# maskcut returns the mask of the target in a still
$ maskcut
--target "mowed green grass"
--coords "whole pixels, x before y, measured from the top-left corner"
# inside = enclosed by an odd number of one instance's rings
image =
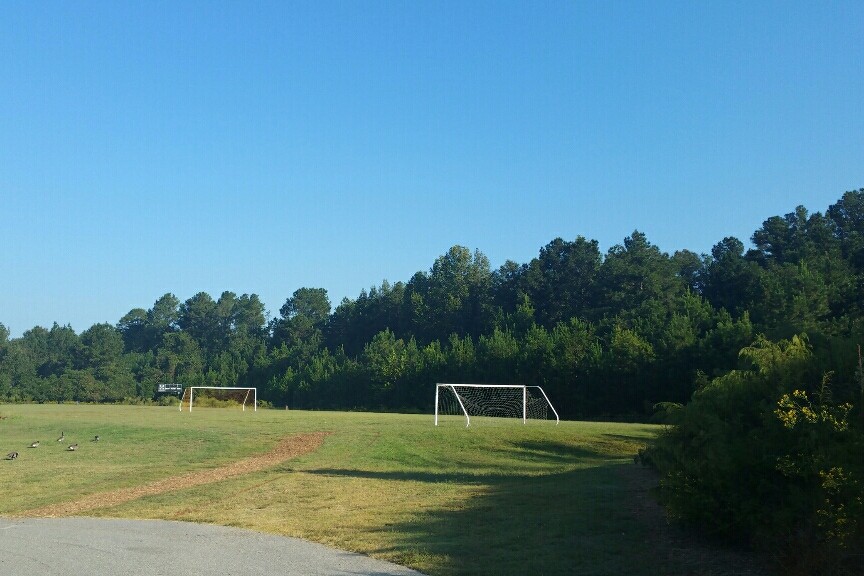
[[[661,574],[647,543],[649,527],[635,520],[632,490],[622,470],[633,465],[632,456],[656,431],[656,427],[630,424],[573,422],[551,423],[478,418],[468,429],[457,419],[435,428],[431,416],[266,410],[197,409],[190,413],[166,407],[67,405],[0,405],[0,452],[19,451],[18,460],[0,462],[0,515],[15,515],[40,506],[210,468],[270,450],[283,436],[323,430],[331,433],[318,451],[258,472],[85,512],[92,516],[167,519],[214,523],[303,538],[399,563],[431,575],[616,574]],[[66,444],[78,442],[78,452],[65,451]],[[66,433],[66,443],[55,442],[61,431]],[[26,448],[38,438],[40,448]]]

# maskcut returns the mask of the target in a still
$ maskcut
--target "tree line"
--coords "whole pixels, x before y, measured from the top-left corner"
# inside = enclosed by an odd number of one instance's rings
[[[597,241],[578,236],[573,240],[553,239],[528,263],[507,262],[494,270],[483,253],[456,245],[406,281],[384,282],[333,306],[324,288],[297,288],[271,319],[258,295],[224,292],[215,299],[204,291],[182,301],[168,292],[147,309],[134,307],[114,325],[98,323],[78,334],[70,326],[35,327],[12,339],[0,323],[0,399],[7,401],[121,401],[155,399],[158,383],[175,382],[184,385],[255,386],[265,401],[296,408],[431,411],[435,382],[518,383],[542,386],[565,418],[648,418],[660,407],[687,402],[704,383],[749,364],[738,352],[761,337],[775,342],[805,333],[816,363],[832,370],[836,395],[849,396],[855,385],[855,346],[864,336],[861,294],[864,283],[864,189],[847,192],[823,213],[799,207],[787,215],[769,217],[752,236],[749,250],[739,238],[724,237],[705,255],[682,249],[669,255],[637,230],[603,254]]]

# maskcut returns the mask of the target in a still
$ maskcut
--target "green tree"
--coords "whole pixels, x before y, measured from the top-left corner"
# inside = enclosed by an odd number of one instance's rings
[[[409,320],[411,307],[405,307],[406,285],[400,281],[392,285],[385,280],[380,287],[372,286],[367,292],[364,288],[356,300],[344,299],[329,318],[326,325],[326,343],[333,350],[342,347],[348,355],[358,355],[374,335],[386,329],[390,330],[398,337],[410,332]]]
[[[264,305],[256,294],[244,294],[235,299],[231,312],[231,325],[235,334],[241,334],[255,338],[260,338],[264,336],[266,322]]]
[[[567,322],[558,323],[551,333],[553,350],[551,360],[553,364],[553,373],[549,378],[550,387],[547,391],[555,398],[556,407],[560,408],[560,412],[570,417],[577,416],[587,416],[598,412],[598,382],[596,372],[602,356],[602,348],[599,342],[594,325],[576,317]]]
[[[476,351],[479,374],[482,382],[507,384],[512,383],[521,383],[518,370],[520,355],[520,345],[512,332],[495,328],[490,335],[482,335],[478,338]]]
[[[692,251],[684,249],[676,251],[671,258],[673,268],[677,276],[689,291],[694,292],[699,292],[701,288],[701,278],[703,274],[705,265],[705,260]]]
[[[392,389],[405,372],[407,363],[406,344],[403,340],[396,338],[391,331],[386,330],[375,335],[370,343],[365,347],[363,355],[365,365],[369,372],[369,379],[374,389],[379,391]]]
[[[94,325],[83,332],[80,337],[81,346],[80,353],[80,368],[85,369],[89,368],[99,372],[108,372],[119,363],[124,347],[122,336],[117,329],[109,324],[103,323]]]
[[[836,234],[840,242],[843,256],[854,268],[859,273],[864,272],[864,188],[854,191],[846,191],[839,201],[828,208],[827,216],[836,225]]]
[[[147,312],[147,324],[150,329],[150,342],[149,349],[154,349],[163,342],[163,336],[168,333],[173,332],[179,329],[180,309],[180,302],[177,297],[170,293],[166,293],[158,299],[154,304]]]
[[[445,354],[447,359],[445,365],[445,371],[442,380],[448,382],[473,382],[477,381],[478,373],[477,352],[473,340],[470,336],[461,337],[453,332],[448,339]]]
[[[275,344],[286,343],[289,347],[304,343],[314,345],[315,351],[323,342],[323,333],[330,315],[331,306],[326,290],[322,288],[304,288],[297,289],[280,309],[280,318],[274,321],[272,327],[272,339]]]
[[[798,264],[803,261],[814,262],[825,255],[839,251],[840,243],[837,238],[837,222],[817,212],[810,215],[805,207],[799,205],[794,212],[786,214],[784,217],[774,216],[764,221],[762,227],[753,233],[752,239],[756,249],[750,257],[763,265],[772,264]]]
[[[600,392],[607,410],[611,413],[621,413],[640,414],[645,412],[646,408],[658,400],[656,390],[652,389],[653,379],[652,365],[656,358],[655,351],[651,344],[634,331],[617,322],[612,329],[607,346],[601,358],[601,367],[604,373],[605,389]]]
[[[594,306],[592,290],[601,266],[602,259],[597,240],[588,240],[579,235],[575,241],[569,242],[557,238],[542,248],[538,257],[532,260],[522,276],[523,291],[529,295],[536,309],[539,323],[548,328],[552,328],[556,324],[574,317],[585,317]]]
[[[222,341],[221,324],[216,302],[205,292],[200,292],[184,302],[180,307],[178,322],[179,328],[197,342],[206,358],[210,355],[217,352]]]
[[[508,259],[499,269],[493,272],[491,280],[491,288],[493,305],[505,313],[513,312],[526,295],[526,290],[524,277],[528,270],[528,266]]]
[[[727,237],[713,247],[700,281],[702,293],[714,307],[725,309],[732,315],[737,317],[752,307],[762,296],[761,276],[762,272],[757,264],[745,258],[743,242],[734,237]]]
[[[162,344],[156,351],[156,365],[162,376],[163,382],[174,382],[189,386],[204,385],[204,362],[201,349],[196,341],[188,334],[184,332],[173,332],[164,334]]]
[[[38,326],[25,332],[20,340],[22,349],[36,368],[37,373],[41,378],[60,374],[65,370],[72,367],[78,352],[79,342],[78,337],[70,326],[60,326],[55,322],[50,330]]]
[[[117,328],[106,323],[94,325],[80,335],[81,346],[78,365],[80,373],[89,373],[97,384],[91,384],[89,378],[79,374],[77,389],[82,390],[80,399],[91,401],[101,401],[107,399],[120,399],[134,396],[137,390],[130,368],[123,356],[124,344],[123,337]]]
[[[153,337],[152,330],[148,322],[147,311],[141,308],[134,308],[124,315],[117,324],[117,328],[122,335],[126,351],[131,352],[144,352],[151,349]]]
[[[643,304],[652,300],[663,303],[664,307],[678,294],[685,290],[685,284],[678,276],[669,256],[650,243],[644,234],[635,230],[632,235],[624,239],[623,245],[617,245],[610,248],[598,273],[598,280],[594,287],[598,292],[595,301],[599,303],[594,315],[612,317],[623,314],[630,317],[639,311]]]
[[[172,294],[167,293],[156,301],[151,309],[134,308],[124,315],[117,324],[117,329],[122,333],[126,352],[142,352],[155,350],[162,342],[164,334],[178,330],[180,301]]]
[[[491,324],[492,315],[491,304],[491,285],[492,275],[487,257],[477,250],[472,253],[469,249],[461,246],[452,246],[446,254],[437,258],[430,271],[426,285],[416,293],[421,297],[420,312],[423,316],[423,323],[429,331],[425,334],[428,341],[445,339],[451,332],[461,335],[477,335],[483,333]]]
[[[829,314],[829,290],[822,275],[817,271],[812,270],[804,261],[797,264],[772,265],[762,276],[762,289],[763,299],[754,307],[765,331],[774,338],[788,338],[797,333],[804,332],[812,334],[820,331],[820,326]]]

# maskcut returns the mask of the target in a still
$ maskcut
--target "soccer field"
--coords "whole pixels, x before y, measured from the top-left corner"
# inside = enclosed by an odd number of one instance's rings
[[[303,538],[380,558],[433,575],[470,574],[658,574],[647,539],[649,528],[633,514],[632,487],[627,478],[634,453],[657,429],[648,425],[572,422],[529,422],[526,426],[515,420],[479,419],[469,428],[455,422],[435,428],[432,415],[413,415],[262,410],[256,412],[211,408],[180,413],[176,408],[90,405],[1,405],[0,452],[19,451],[17,460],[0,462],[0,516],[76,515],[181,520],[232,526]]]

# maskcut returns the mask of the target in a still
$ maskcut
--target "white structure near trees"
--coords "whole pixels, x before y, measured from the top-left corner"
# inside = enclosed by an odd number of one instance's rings
[[[251,404],[254,411],[257,411],[257,388],[249,387],[223,387],[194,386],[185,388],[181,400],[179,408],[181,412],[186,404],[190,413],[196,398],[200,400],[205,397],[212,398],[225,402],[235,402],[245,411],[246,406]]]
[[[523,424],[530,419],[550,420],[553,416],[557,424],[560,418],[541,386],[479,384],[456,384],[438,383],[435,389],[435,426],[446,416],[455,416],[464,420],[466,427],[471,425],[471,416],[489,417],[520,418]]]

